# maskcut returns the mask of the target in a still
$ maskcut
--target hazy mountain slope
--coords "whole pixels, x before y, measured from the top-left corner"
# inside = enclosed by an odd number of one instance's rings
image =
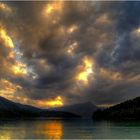
[[[136,119],[140,120],[140,97],[138,97],[132,100],[129,100],[114,106],[101,111],[102,110],[99,110],[93,113],[93,118],[96,119],[103,119],[112,120],[116,119],[119,120],[117,119],[121,120],[132,119]]]
[[[62,107],[50,109],[53,110],[60,111],[64,111],[72,113],[79,115],[83,117],[91,117],[93,113],[94,112],[99,108],[97,107],[92,103],[90,102],[85,102],[87,103],[76,104]]]
[[[71,113],[59,111],[49,111],[45,109],[42,109],[35,107],[27,105],[25,105],[13,102],[2,97],[0,97],[0,117],[12,118],[13,117],[79,117],[76,115]]]

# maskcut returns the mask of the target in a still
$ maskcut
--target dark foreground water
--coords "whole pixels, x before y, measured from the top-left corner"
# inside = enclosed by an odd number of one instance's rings
[[[140,122],[116,122],[102,121],[98,121],[98,122],[87,119],[74,119],[68,120],[52,119],[48,119],[46,120],[10,120],[4,121],[0,120],[0,139],[5,139],[3,140],[10,139],[33,139],[37,138],[40,139],[95,139],[123,139],[140,139]]]

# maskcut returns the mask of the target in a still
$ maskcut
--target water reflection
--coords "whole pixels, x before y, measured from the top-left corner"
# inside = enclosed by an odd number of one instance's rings
[[[5,132],[1,132],[0,135],[0,139],[8,140],[11,139],[12,133],[10,132],[3,131]]]
[[[17,121],[0,121],[0,139],[7,140],[8,140],[16,138],[16,137],[21,138],[24,136],[25,136],[26,132],[24,128],[23,130],[23,125],[21,125],[21,127],[18,126],[16,122]],[[18,133],[19,132],[21,133]]]
[[[53,120],[50,120],[43,122],[42,126],[39,126],[41,130],[43,133],[41,134],[45,135],[48,139],[55,139],[60,140],[62,138],[63,130],[63,126],[61,120],[55,120],[51,121]],[[38,131],[36,132],[40,134],[42,132]]]
[[[38,138],[47,139],[55,139],[60,140],[62,138],[63,132],[63,124],[60,119],[56,120],[52,119],[54,120],[21,120],[16,121],[14,120],[4,121],[0,121],[0,139],[8,140],[13,139],[31,139],[35,138],[40,139]]]
[[[103,121],[95,122],[91,120],[79,119],[62,120],[58,119],[51,119],[47,120],[22,120],[18,121],[16,120],[12,120],[4,121],[0,120],[0,139],[6,140],[15,139],[58,139],[56,140],[65,139],[115,139],[126,139],[130,138],[135,139],[140,139],[140,122],[113,122]]]

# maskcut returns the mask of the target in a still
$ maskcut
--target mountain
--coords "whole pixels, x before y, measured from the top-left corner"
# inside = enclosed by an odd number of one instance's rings
[[[140,97],[138,97],[132,100],[129,100],[122,103],[116,105],[112,107],[108,108],[104,110],[97,110],[97,111],[93,113],[93,117],[94,119],[105,120],[127,120],[129,119],[140,120]]]
[[[70,113],[62,111],[51,111],[44,109],[42,109],[28,105],[24,105],[19,103],[16,103],[2,97],[0,97],[0,118],[22,118],[27,117],[25,118],[34,117],[79,117],[79,116],[72,113]]]
[[[65,106],[51,109],[50,110],[60,111],[64,111],[72,113],[79,115],[83,117],[92,117],[93,112],[94,112],[99,108],[97,107],[92,103],[90,102],[85,102],[87,103],[83,103],[70,105]]]

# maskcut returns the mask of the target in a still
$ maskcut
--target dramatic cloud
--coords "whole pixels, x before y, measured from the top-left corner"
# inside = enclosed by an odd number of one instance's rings
[[[46,2],[1,2],[0,5],[0,95],[18,102],[29,104],[42,107],[53,107],[82,102],[91,101],[100,106],[109,106],[140,95],[140,30],[140,26],[139,22],[140,18],[139,11],[140,2],[94,2],[54,1],[48,1]]]

